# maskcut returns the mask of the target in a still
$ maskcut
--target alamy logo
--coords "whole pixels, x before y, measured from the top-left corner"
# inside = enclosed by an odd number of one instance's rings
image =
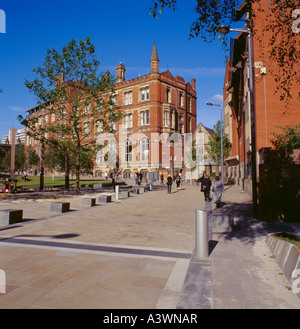
[[[296,294],[298,294],[300,291],[300,269],[295,269],[292,274],[292,278],[294,279],[292,285],[292,291]]]
[[[4,10],[0,9],[0,33],[6,33],[6,17],[5,12]]]
[[[293,18],[297,19],[293,22],[292,27],[292,31],[295,33],[299,33],[300,31],[300,9],[297,9],[292,12],[292,18]]]
[[[0,294],[2,293],[6,293],[6,276],[5,271],[0,269]]]

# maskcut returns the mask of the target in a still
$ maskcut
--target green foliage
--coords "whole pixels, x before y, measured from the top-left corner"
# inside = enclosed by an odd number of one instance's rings
[[[206,146],[206,150],[211,158],[216,162],[216,163],[221,164],[221,121],[219,120],[215,126],[214,124],[214,134],[210,136],[209,135],[209,140]],[[223,133],[223,155],[224,159],[229,156],[231,149],[231,144],[229,140],[227,135]],[[224,133],[224,128],[223,131]]]
[[[260,12],[265,17],[263,29],[259,23],[259,32],[254,25],[253,30],[253,34],[258,41],[260,54],[269,58],[277,65],[271,70],[277,84],[276,92],[280,93],[281,100],[290,101],[292,97],[291,92],[294,84],[299,85],[298,71],[299,55],[299,34],[292,31],[292,25],[296,22],[292,15],[293,11],[299,9],[299,1],[291,1],[273,0],[268,2],[260,0],[247,1],[247,10],[251,10],[252,18]],[[220,37],[217,31],[217,27],[222,25],[231,26],[235,24],[236,18],[235,11],[245,0],[194,0],[195,6],[195,17],[194,22],[191,22],[189,38],[200,37],[206,42],[211,42],[215,40],[221,41],[223,49],[227,52],[229,44],[229,35]],[[168,8],[172,10],[177,10],[177,3],[182,3],[185,1],[171,0],[151,0],[150,14],[156,19],[163,8]],[[272,32],[270,38],[263,38],[268,31]],[[298,99],[300,96],[300,92],[298,92]],[[254,12],[254,6],[257,10]],[[178,4],[178,11],[180,9]]]
[[[24,150],[24,145],[20,143],[17,143],[15,147],[15,170],[18,171],[22,171],[25,169],[26,163],[25,155]],[[2,167],[7,169],[7,171],[10,167],[11,157],[11,151],[9,150],[5,155],[2,161]]]
[[[297,124],[293,126],[285,126],[287,127],[278,126],[279,129],[281,129],[281,132],[273,132],[272,134],[274,138],[270,140],[272,141],[271,142],[277,151],[279,151],[282,157],[288,160],[290,160],[290,155],[292,155],[294,149],[300,149],[300,124]]]
[[[97,147],[95,138],[91,136],[91,129],[101,122],[103,130],[111,132],[111,123],[119,120],[124,115],[116,105],[114,88],[115,82],[110,72],[98,73],[100,64],[96,58],[95,49],[91,42],[89,37],[76,43],[74,39],[64,46],[61,53],[53,49],[46,51],[44,65],[33,70],[37,77],[33,80],[25,79],[25,85],[37,98],[39,109],[50,112],[55,115],[55,122],[39,121],[36,115],[25,118],[18,116],[21,123],[27,127],[27,135],[38,141],[49,145],[46,157],[47,163],[52,169],[56,166],[62,168],[62,156],[57,157],[57,164],[53,162],[49,157],[51,147],[57,154],[69,154],[72,166],[74,161],[77,180],[77,193],[79,193],[79,182],[81,169],[91,168],[92,164],[91,160],[95,157]],[[94,156],[87,161],[87,156]]]
[[[37,153],[34,148],[30,145],[27,149],[26,160],[26,167],[29,168],[34,168],[38,166],[40,161],[39,155]]]

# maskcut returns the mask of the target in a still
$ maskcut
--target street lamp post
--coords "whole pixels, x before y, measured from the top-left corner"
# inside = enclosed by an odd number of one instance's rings
[[[222,184],[224,187],[223,170],[224,157],[223,154],[223,129],[222,116],[223,108],[222,110],[222,105],[210,103],[211,102],[207,102],[206,105],[211,106],[216,106],[220,107],[221,124],[221,178]]]
[[[240,29],[238,28],[232,28],[223,25],[216,28],[217,32],[221,34],[226,34],[230,32],[236,32],[247,33],[248,37],[248,43],[249,75],[249,83],[251,114],[251,146],[252,152],[251,150],[252,173],[252,188],[253,210],[253,217],[257,218],[257,183],[256,160],[256,140],[255,117],[254,92],[253,64],[252,49],[252,40],[251,21],[247,20],[249,23],[249,27]]]

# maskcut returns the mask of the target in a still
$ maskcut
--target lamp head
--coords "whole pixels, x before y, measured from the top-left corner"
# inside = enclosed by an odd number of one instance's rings
[[[230,30],[231,29],[227,26],[223,25],[219,26],[216,28],[216,30],[217,32],[221,34],[228,34]]]

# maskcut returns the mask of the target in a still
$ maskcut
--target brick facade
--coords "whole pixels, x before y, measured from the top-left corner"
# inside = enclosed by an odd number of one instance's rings
[[[117,105],[125,115],[114,127],[114,135],[118,146],[117,153],[117,170],[122,174],[129,175],[137,171],[147,172],[152,171],[169,172],[174,173],[184,168],[183,160],[183,148],[180,156],[175,154],[172,146],[166,162],[164,156],[162,146],[159,141],[164,133],[168,136],[178,132],[183,143],[183,133],[193,133],[197,126],[196,81],[187,82],[180,76],[174,76],[168,71],[159,73],[159,60],[156,47],[154,43],[150,64],[150,74],[126,80],[126,67],[122,62],[116,66],[116,82],[115,89]],[[94,169],[95,176],[99,176],[114,169],[107,167],[103,160],[103,155],[99,154],[102,163],[96,161]],[[51,122],[51,114],[44,109],[40,111],[36,108],[28,111],[30,115],[36,115]],[[102,132],[95,126],[91,126],[91,137],[98,139]],[[27,139],[27,146],[35,142]],[[156,146],[160,152],[154,152]],[[158,143],[155,147],[151,143]],[[181,167],[177,164],[181,160]],[[169,163],[165,166],[164,162]]]
[[[274,73],[279,73],[279,63],[269,58],[271,47],[269,42],[274,36],[272,30],[262,32],[267,20],[271,17],[270,1],[266,0],[252,3],[251,12],[243,9],[248,8],[243,3],[239,9],[252,21],[254,33],[253,40],[254,84],[256,149],[257,169],[260,163],[259,150],[266,147],[271,147],[272,133],[278,131],[278,126],[294,125],[300,122],[299,84],[297,84],[296,79],[291,79],[291,101],[281,99],[282,84],[278,91],[279,84]],[[224,119],[225,131],[230,137],[232,144],[232,150],[230,156],[226,161],[226,174],[229,181],[242,185],[247,192],[251,193],[251,154],[252,150],[251,141],[251,122],[250,99],[248,82],[249,76],[247,33],[240,33],[234,38],[231,49],[231,57],[227,61],[223,94],[224,96]],[[284,28],[281,34],[275,35],[278,40],[284,39],[286,36]],[[300,68],[299,63],[293,68],[299,72]],[[295,49],[299,52],[299,42]]]

